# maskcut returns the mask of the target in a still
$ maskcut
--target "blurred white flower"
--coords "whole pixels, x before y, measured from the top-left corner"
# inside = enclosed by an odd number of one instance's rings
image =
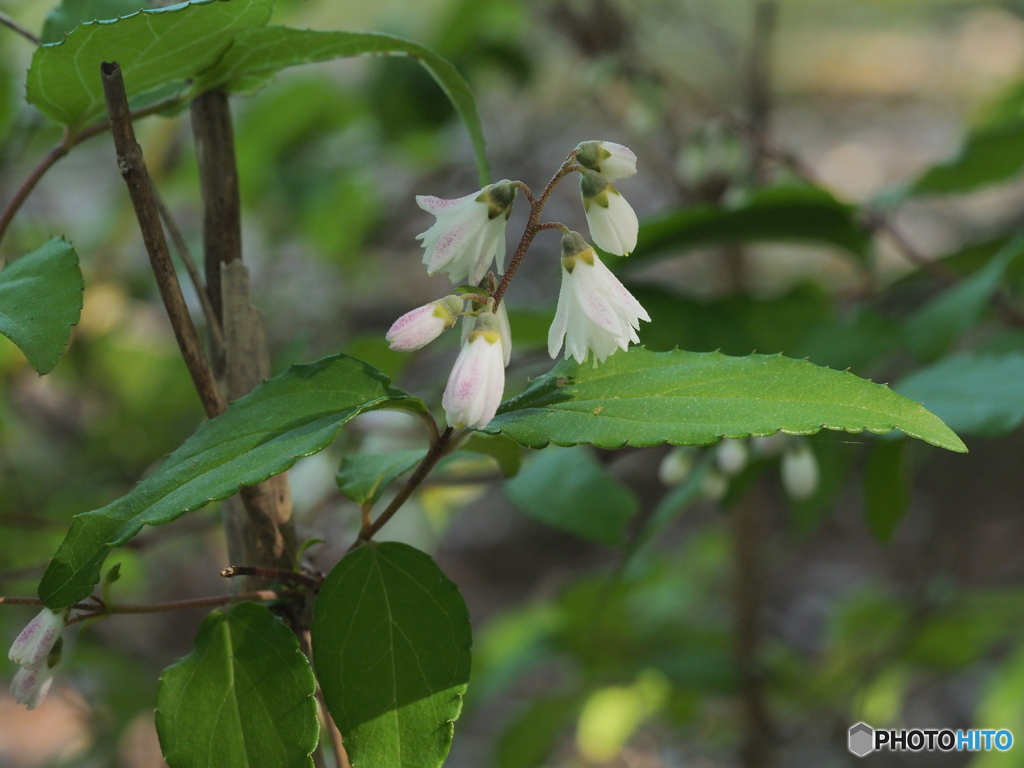
[[[590,350],[594,352],[594,367],[618,349],[626,349],[630,342],[638,343],[637,330],[641,319],[650,322],[650,317],[644,309],[600,260],[593,248],[577,232],[570,232],[562,237],[562,282],[555,318],[549,330],[548,341],[549,355],[556,358],[565,340],[565,357],[573,357],[581,364],[587,359]]]
[[[458,427],[484,427],[494,416],[500,403],[504,388],[504,354],[499,320],[494,313],[486,312],[477,317],[474,329],[468,335],[450,375],[442,400],[449,426]]]
[[[591,236],[595,244],[602,249],[615,255],[626,256],[636,248],[639,225],[636,214],[614,186],[609,183],[602,175],[590,170],[583,170],[580,181],[581,195]]]
[[[28,710],[32,710],[41,704],[48,692],[53,681],[53,670],[48,665],[44,664],[34,669],[19,668],[10,685],[10,692],[19,704],[26,705]]]
[[[815,454],[806,440],[799,440],[786,450],[781,461],[781,479],[784,489],[791,499],[798,501],[806,500],[814,495],[817,490],[819,482],[819,467]]]
[[[727,476],[712,468],[705,471],[701,484],[701,492],[704,497],[714,501],[721,501],[727,493],[729,488],[729,481]]]
[[[659,466],[659,479],[664,485],[671,486],[681,483],[689,476],[692,470],[696,449],[690,446],[675,446],[667,453]]]
[[[464,299],[451,295],[415,309],[403,315],[394,322],[386,336],[392,350],[401,351],[411,351],[421,348],[435,339],[443,332],[453,327],[463,309]]]
[[[622,178],[627,178],[636,174],[636,156],[629,148],[617,143],[602,141],[588,141],[580,144],[576,149],[575,160],[583,167],[598,173],[610,182]]]
[[[509,366],[512,346],[510,325],[507,312],[506,303],[503,301],[494,313],[497,317],[502,346],[504,367]],[[463,319],[462,332],[462,344],[465,345],[469,335],[476,326],[476,317],[469,315]]]
[[[767,458],[771,458],[777,456],[782,453],[794,438],[782,432],[777,432],[769,436],[763,437],[755,437],[751,438],[753,451],[758,455]]]
[[[511,181],[503,180],[457,200],[417,195],[416,201],[421,208],[435,215],[436,223],[418,236],[425,249],[423,261],[431,275],[439,271],[447,272],[455,284],[466,282],[477,285],[490,267],[492,260],[497,259],[498,271],[503,272],[506,222],[511,212],[517,189]]]
[[[15,640],[9,651],[8,658],[26,669],[36,669],[42,666],[59,638],[67,619],[67,611],[55,612],[45,607],[22,631]]]
[[[716,446],[715,457],[719,469],[728,476],[734,476],[738,474],[746,467],[748,460],[748,449],[745,440],[725,438]]]

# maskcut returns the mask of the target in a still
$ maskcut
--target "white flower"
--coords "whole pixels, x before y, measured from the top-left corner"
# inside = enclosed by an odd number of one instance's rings
[[[422,240],[425,251],[423,261],[431,275],[439,271],[448,272],[454,284],[465,282],[477,285],[490,267],[492,260],[497,259],[498,271],[503,272],[506,222],[511,212],[517,189],[511,181],[504,180],[464,197],[450,200],[418,195],[416,201],[420,207],[436,216],[435,224],[416,238]]]
[[[733,476],[738,474],[746,467],[748,459],[748,449],[743,440],[725,438],[717,445],[715,455],[716,462],[720,470],[728,476]]]
[[[581,174],[580,186],[582,199],[591,236],[595,244],[602,249],[615,255],[626,256],[636,248],[639,225],[636,214],[614,186],[609,183],[601,174],[585,169]]]
[[[501,338],[503,354],[503,360],[505,368],[509,365],[511,352],[511,331],[505,302],[503,301],[498,307],[497,311],[494,313],[498,321],[498,327]],[[462,334],[462,344],[465,345],[469,335],[476,325],[476,318],[472,316],[468,316],[463,319]]]
[[[26,705],[28,710],[33,710],[43,701],[49,690],[53,680],[53,669],[44,663],[42,666],[33,669],[19,668],[10,685],[10,690],[18,704]]]
[[[461,297],[450,295],[413,310],[403,315],[394,322],[386,336],[392,350],[401,351],[410,351],[419,349],[435,339],[443,332],[453,327],[463,309],[464,301]]]
[[[637,331],[641,319],[650,322],[650,317],[644,309],[600,260],[595,252],[577,232],[570,232],[562,237],[562,282],[555,318],[549,330],[548,341],[549,354],[554,359],[565,342],[565,357],[574,357],[580,364],[586,360],[590,351],[594,351],[595,367],[618,349],[626,349],[630,342],[638,343]]]
[[[781,478],[783,487],[790,498],[796,501],[805,500],[813,496],[818,487],[819,479],[819,468],[815,455],[806,440],[800,440],[785,452],[781,461]]]
[[[583,167],[601,174],[607,180],[611,182],[621,178],[627,178],[636,174],[636,156],[629,148],[617,143],[602,141],[588,141],[580,144],[576,149],[575,160]]]
[[[42,666],[59,638],[67,618],[67,611],[54,612],[45,607],[25,628],[16,638],[9,651],[8,658],[26,669],[36,669]]]
[[[499,320],[493,313],[484,313],[476,318],[475,327],[469,334],[450,375],[442,400],[449,426],[460,427],[483,427],[493,418],[501,401],[504,388],[504,356]]]
[[[696,449],[690,446],[678,446],[672,448],[665,456],[659,466],[659,479],[665,486],[673,486],[682,483],[692,472]]]

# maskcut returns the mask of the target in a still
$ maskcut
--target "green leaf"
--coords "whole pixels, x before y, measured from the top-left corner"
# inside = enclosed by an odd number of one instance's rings
[[[569,727],[572,716],[577,713],[581,705],[582,693],[578,692],[572,694],[534,700],[518,715],[502,734],[496,747],[495,762],[497,768],[536,768],[544,763],[557,745],[559,736]]]
[[[658,354],[637,346],[625,352],[617,352],[596,368],[563,360],[548,373],[536,379],[524,393],[502,404],[495,419],[483,430],[491,434],[502,433],[531,448],[542,448],[550,442],[560,445],[591,444],[604,448],[665,444],[706,445],[725,437],[767,436],[781,430],[793,434],[813,434],[822,429],[883,433],[896,429],[951,451],[967,451],[961,440],[932,413],[886,388],[853,375],[779,356],[728,357],[719,353],[696,353],[677,350]]]
[[[144,11],[113,21],[85,23],[73,30],[62,42],[39,46],[34,54],[27,78],[27,99],[49,118],[78,130],[106,110],[98,66],[105,61],[118,61],[121,66],[128,95],[132,98],[177,81],[184,83],[216,62],[241,31],[267,24],[273,7],[273,0],[195,0],[190,3]]]
[[[381,454],[350,454],[344,457],[336,477],[337,484],[344,495],[354,502],[363,506],[375,504],[390,484],[400,476],[410,471],[422,461],[426,454],[425,450],[415,450],[397,451]]]
[[[202,622],[193,651],[163,672],[158,689],[156,723],[162,751],[171,768],[262,768],[313,768],[311,755],[319,740],[315,677],[294,633],[265,606],[244,601],[227,610],[215,610]]]
[[[204,74],[199,87],[205,89],[224,86],[232,90],[250,90],[254,84],[287,67],[339,58],[367,55],[408,56],[422,65],[442,89],[458,113],[472,140],[481,184],[490,183],[490,171],[485,150],[485,141],[472,92],[461,74],[446,60],[429,48],[413,41],[381,33],[300,30],[281,26],[273,26],[249,31],[239,36],[229,51],[212,70]]]
[[[65,35],[84,22],[100,20],[111,20],[126,16],[150,7],[146,0],[62,0],[59,4],[50,10],[46,15],[40,37],[43,44],[60,42]]]
[[[490,456],[496,460],[504,476],[508,478],[515,477],[519,471],[522,461],[522,448],[515,441],[501,435],[489,435],[477,433],[471,435],[467,441],[460,446],[460,450],[467,451]]]
[[[344,738],[350,761],[358,768],[440,768],[448,753],[470,674],[471,628],[467,608],[456,586],[450,582],[427,554],[400,543],[370,543],[345,556],[325,580],[315,604],[312,631],[315,665],[327,705]]]
[[[998,251],[984,267],[946,290],[915,313],[907,323],[907,339],[911,348],[920,359],[930,359],[942,354],[959,337],[979,321],[986,309],[991,296],[998,288],[1008,268],[1024,251],[1024,235],[1018,235]]]
[[[637,247],[628,260],[630,264],[653,257],[673,254],[700,246],[715,244],[768,241],[822,243],[837,246],[866,261],[872,240],[869,230],[857,219],[857,207],[840,203],[827,191],[813,187],[788,184],[759,191],[734,209],[708,205],[685,208],[654,219],[645,220],[640,228]]]
[[[146,525],[159,525],[235,493],[243,485],[252,485],[290,468],[298,458],[318,452],[332,443],[345,423],[362,412],[383,408],[424,409],[423,403],[392,387],[385,376],[366,364],[345,355],[335,355],[307,365],[295,365],[232,404],[224,414],[206,423],[164,462],[162,467],[123,497],[101,509],[75,516],[69,531],[44,574],[38,593],[47,605],[57,610],[87,597],[99,577],[100,567],[110,548],[126,543]]]
[[[887,543],[891,538],[892,534],[909,507],[911,499],[911,492],[906,460],[907,440],[886,441],[881,439],[873,445],[866,466],[864,480],[864,496],[865,516],[868,526],[879,540]]]
[[[19,347],[37,372],[44,375],[54,368],[70,339],[71,327],[78,323],[82,311],[84,283],[77,255],[70,243],[60,238],[53,238],[38,249],[8,264],[0,274],[0,331]]]
[[[979,355],[971,354],[948,357],[928,367],[919,370],[901,380],[894,388],[900,394],[922,403],[955,430],[964,434],[995,438],[1013,431],[1024,421],[1024,353],[1013,352],[1002,355]]]
[[[625,527],[639,509],[639,502],[631,491],[609,475],[588,448],[572,449],[549,448],[529,461],[517,477],[504,485],[507,495],[522,512],[535,520],[586,539],[611,546],[623,544]]]

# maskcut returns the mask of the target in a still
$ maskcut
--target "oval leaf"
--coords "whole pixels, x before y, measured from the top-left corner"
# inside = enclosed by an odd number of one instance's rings
[[[448,97],[469,133],[474,149],[481,184],[486,185],[490,180],[490,171],[485,150],[485,142],[474,98],[468,84],[452,64],[429,48],[413,41],[381,33],[300,30],[281,26],[273,26],[249,31],[241,35],[216,67],[204,75],[198,87],[205,89],[224,86],[232,90],[248,90],[252,84],[288,67],[339,58],[368,55],[406,56],[415,60],[425,68]]]
[[[401,543],[368,544],[347,555],[327,577],[316,601],[312,631],[315,667],[328,707],[341,733],[352,764],[357,768],[439,768],[447,756],[470,673],[471,630],[467,608],[456,586],[446,577],[428,555]]]
[[[77,255],[70,243],[61,238],[53,238],[38,249],[10,263],[0,274],[0,331],[19,347],[37,372],[44,375],[54,368],[70,339],[71,327],[78,323],[82,311],[84,283]]]
[[[207,617],[200,628],[193,652],[164,671],[158,688],[156,725],[163,754],[171,768],[263,768],[313,768],[311,755],[319,740],[319,725],[315,699],[316,683],[310,664],[301,651],[296,636],[265,606],[243,601],[226,611],[216,610]]]
[[[382,454],[351,454],[344,457],[336,477],[337,484],[344,495],[354,502],[363,506],[371,506],[376,503],[390,484],[399,477],[417,466],[426,455],[426,449],[420,450],[394,451]]]
[[[290,468],[298,458],[316,453],[334,441],[343,425],[361,412],[389,407],[423,410],[423,403],[390,386],[389,379],[375,369],[346,355],[336,355],[311,364],[294,366],[275,378],[265,381],[248,395],[233,403],[222,415],[206,423],[165,461],[163,466],[124,497],[101,509],[76,516],[66,537],[45,572],[39,590],[40,597],[53,609],[65,607],[87,597],[98,580],[101,566],[110,548],[124,544],[145,526],[166,523],[188,512],[233,495],[243,485],[252,485]]]
[[[267,24],[273,8],[273,0],[195,0],[165,8],[147,10],[112,21],[89,22],[78,26],[59,43],[38,46],[34,54],[27,78],[27,99],[45,115],[76,130],[104,112],[105,106],[99,67],[104,60],[120,62],[129,98],[178,81],[185,82],[216,62],[242,30]]]
[[[490,433],[501,432],[530,448],[542,448],[550,442],[560,445],[593,444],[603,448],[662,444],[705,445],[724,437],[766,436],[779,431],[807,435],[824,429],[882,433],[897,429],[941,447],[962,452],[967,449],[953,432],[922,406],[878,385],[852,375],[781,356],[753,355],[742,357],[680,351],[657,353],[635,346],[626,352],[617,352],[597,368],[563,360],[552,371],[534,381],[524,393],[502,404],[495,419],[483,430]]]

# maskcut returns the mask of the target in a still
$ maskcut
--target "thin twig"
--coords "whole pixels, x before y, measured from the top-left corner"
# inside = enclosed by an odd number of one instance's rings
[[[299,584],[314,590],[318,590],[322,583],[322,578],[318,578],[294,571],[276,568],[252,566],[229,566],[221,571],[221,577],[232,578],[238,576],[252,576]]]
[[[141,148],[136,141],[120,67],[116,62],[100,64],[101,74],[119,167],[128,188],[157,283],[183,357],[208,417],[213,418],[225,410],[226,403],[219,390],[186,305],[170,256],[153,193],[153,189]]]
[[[326,703],[322,689],[318,682],[317,687],[317,698],[320,705],[324,721],[331,743],[335,758],[336,764],[338,768],[351,768],[351,764],[344,746],[342,734],[335,723]]]
[[[437,463],[445,456],[452,441],[453,429],[450,425],[444,431],[436,442],[432,444],[427,454],[388,506],[377,519],[368,525],[364,525],[357,539],[350,547],[348,552],[367,542],[382,528],[401,507],[413,492],[424,480]]]
[[[154,199],[160,215],[180,257],[186,268],[197,294],[210,334],[214,354],[223,354],[224,346],[224,337],[222,327],[211,300],[204,281],[180,229],[154,183],[152,186]]]
[[[41,42],[40,38],[16,21],[6,13],[0,11],[0,25],[5,26],[19,34],[35,45],[39,45]]]
[[[235,594],[197,598],[143,605],[135,604],[105,604],[96,598],[91,602],[81,602],[70,606],[70,610],[77,610],[85,612],[71,619],[68,624],[104,615],[123,614],[145,614],[206,607],[213,607],[243,601],[269,601],[293,596],[294,593],[274,590],[257,590]],[[12,596],[0,597],[0,604],[19,605],[41,607],[45,605],[40,598]]]

